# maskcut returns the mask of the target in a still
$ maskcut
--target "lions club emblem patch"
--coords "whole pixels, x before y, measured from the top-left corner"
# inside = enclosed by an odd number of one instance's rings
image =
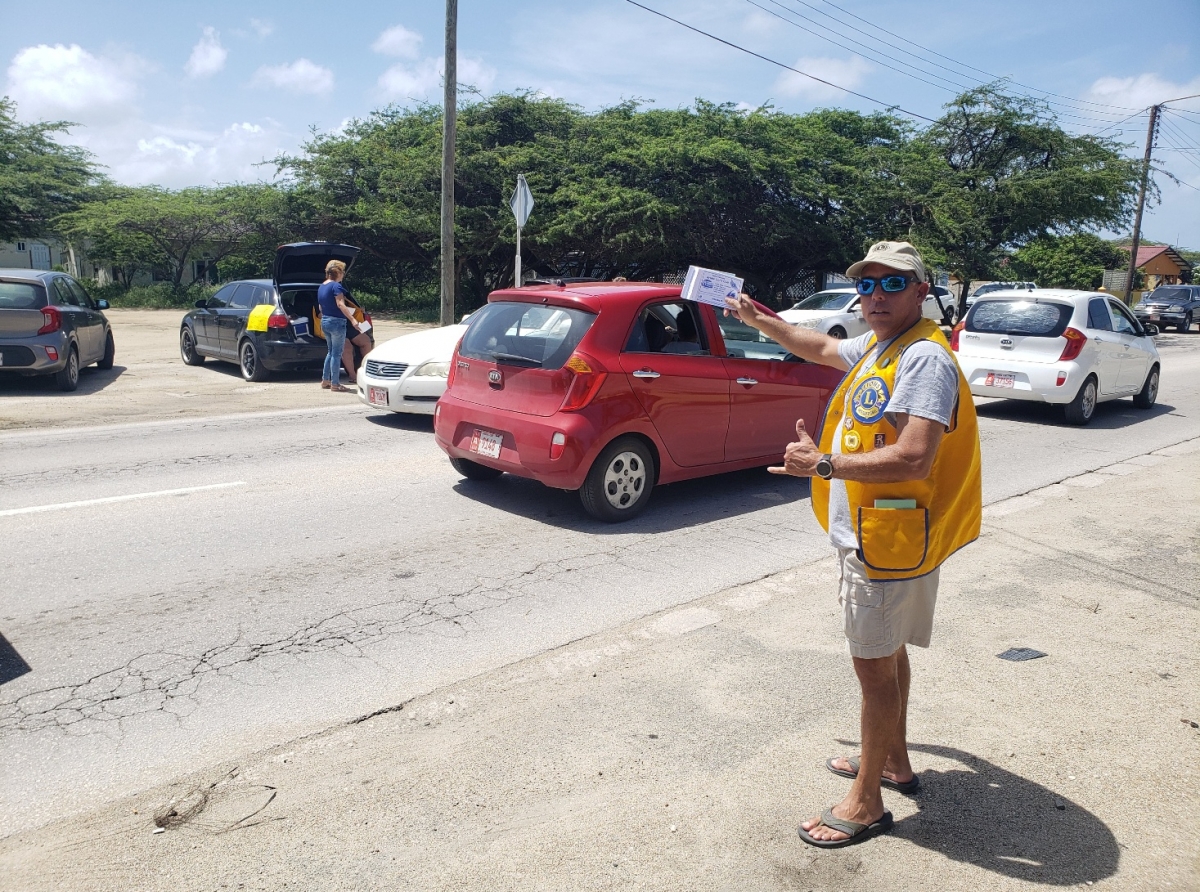
[[[858,384],[851,399],[851,410],[854,417],[859,421],[865,424],[873,424],[882,417],[890,396],[886,382],[878,376],[872,376]]]

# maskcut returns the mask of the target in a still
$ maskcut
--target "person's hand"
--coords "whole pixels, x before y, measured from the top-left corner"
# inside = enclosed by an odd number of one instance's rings
[[[734,316],[745,324],[756,327],[756,322],[764,316],[749,295],[743,292],[735,298],[726,298],[725,314]]]
[[[767,468],[770,473],[804,477],[810,477],[814,476],[817,463],[822,455],[815,443],[806,431],[803,419],[798,419],[796,423],[797,441],[788,444],[785,451],[783,466],[772,466]]]

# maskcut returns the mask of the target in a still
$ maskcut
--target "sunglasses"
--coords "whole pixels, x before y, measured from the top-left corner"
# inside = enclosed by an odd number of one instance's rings
[[[909,279],[902,275],[894,275],[877,278],[859,278],[856,283],[857,294],[864,296],[870,295],[874,292],[876,284],[879,283],[884,293],[895,293],[903,291],[909,285]]]

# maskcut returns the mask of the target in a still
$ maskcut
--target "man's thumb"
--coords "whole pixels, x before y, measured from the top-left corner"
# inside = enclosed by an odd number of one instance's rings
[[[806,435],[806,430],[804,422],[802,418],[797,420],[796,425],[796,431],[799,438],[803,439]]]

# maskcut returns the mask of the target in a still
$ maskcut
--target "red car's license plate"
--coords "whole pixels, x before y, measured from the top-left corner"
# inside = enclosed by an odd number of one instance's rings
[[[502,434],[489,431],[476,429],[471,436],[470,451],[490,458],[499,459],[500,451],[503,440]]]

